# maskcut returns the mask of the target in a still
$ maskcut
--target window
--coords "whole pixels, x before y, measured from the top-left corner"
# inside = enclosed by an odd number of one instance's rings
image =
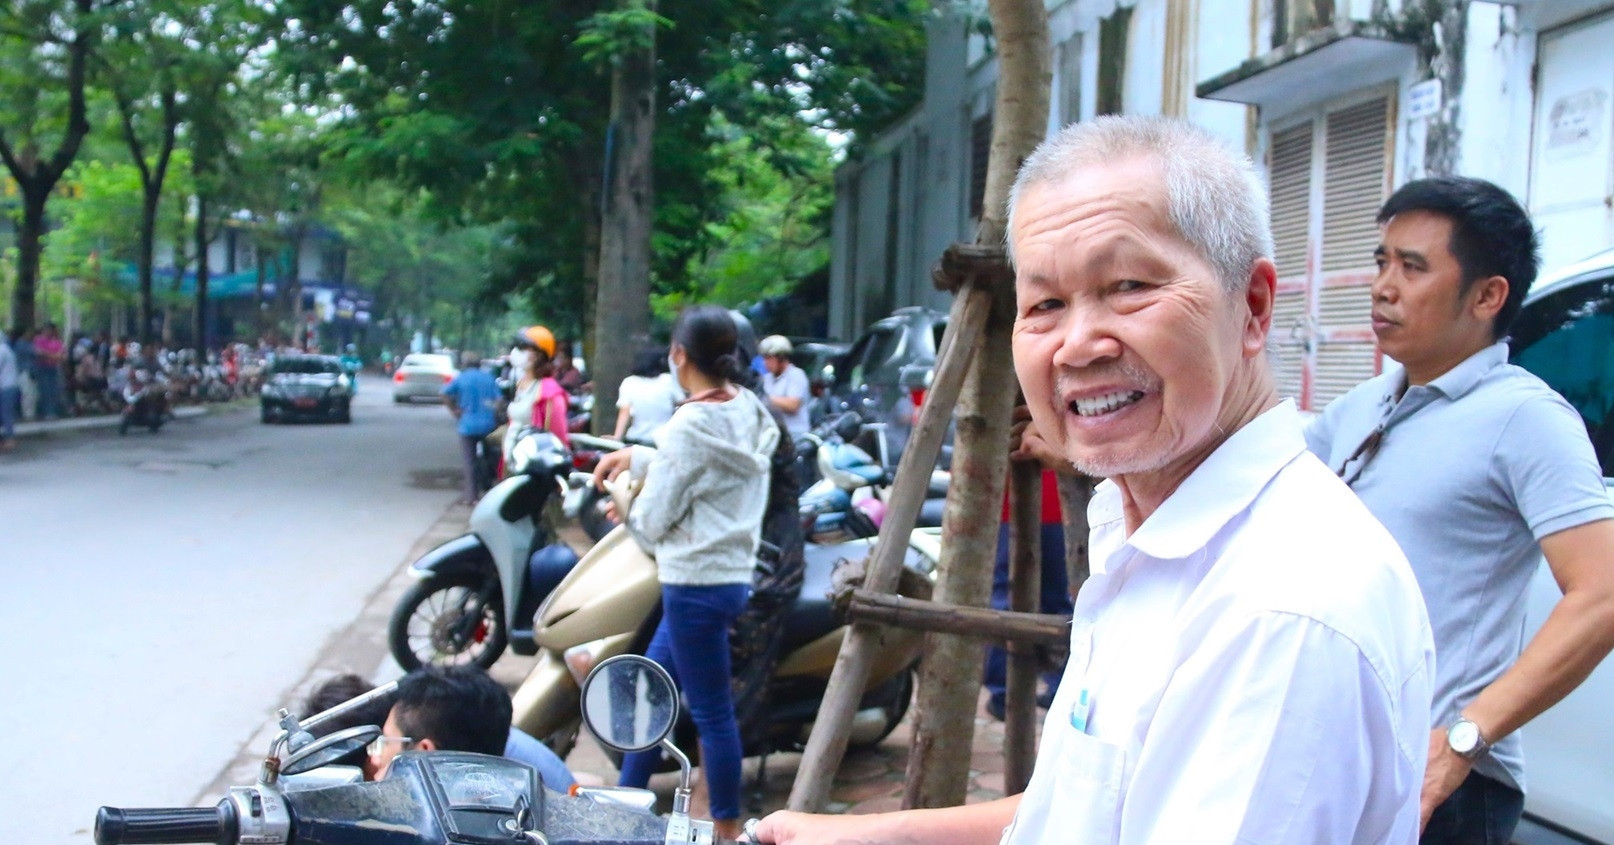
[[[1371,328],[1369,287],[1375,274],[1372,253],[1378,242],[1377,211],[1388,193],[1391,128],[1389,95],[1380,94],[1324,106],[1270,132],[1268,168],[1275,251],[1279,282],[1270,342],[1280,394],[1297,398],[1302,409],[1317,410],[1383,368]]]
[[[878,327],[873,329],[857,344],[849,355],[851,366],[850,385],[862,385],[866,383],[870,374],[877,371],[895,355],[900,345],[901,333],[888,327]]]
[[[970,176],[970,217],[978,221],[982,216],[993,126],[993,118],[990,113],[973,121],[971,129]]]
[[[1099,28],[1099,48],[1095,110],[1097,115],[1122,113],[1123,107],[1123,86],[1130,20],[1133,11],[1131,7],[1118,7],[1112,15],[1101,20]]]
[[[1274,18],[1273,41],[1272,47],[1276,49],[1315,30],[1332,24],[1334,15],[1334,0],[1276,0],[1273,4]]]
[[[1050,106],[1055,109],[1058,124],[1062,126],[1077,122],[1082,118],[1080,112],[1082,40],[1080,34],[1076,34],[1059,46],[1057,64],[1059,102]]]
[[[1614,272],[1564,289],[1535,301],[1522,311],[1512,330],[1512,362],[1536,374],[1575,407],[1584,421],[1605,477],[1614,477],[1614,421],[1609,420],[1614,407]]]

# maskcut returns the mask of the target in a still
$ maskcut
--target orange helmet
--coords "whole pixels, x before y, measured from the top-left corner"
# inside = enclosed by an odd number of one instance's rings
[[[551,331],[545,327],[540,325],[525,327],[516,333],[516,345],[529,346],[542,351],[552,360],[555,356],[557,345],[555,338]]]

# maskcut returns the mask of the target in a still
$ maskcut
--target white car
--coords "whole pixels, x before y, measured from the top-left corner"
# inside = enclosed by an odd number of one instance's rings
[[[442,388],[458,374],[452,355],[439,353],[412,353],[406,355],[393,374],[393,398],[395,403],[404,403],[419,399],[428,399],[435,402],[442,402]]]
[[[1569,843],[1614,843],[1614,660],[1605,660],[1579,688],[1523,729],[1526,788],[1525,818],[1513,841],[1526,845]],[[1567,399],[1583,416],[1608,484],[1614,479],[1614,371],[1614,250],[1607,250],[1538,282],[1532,289],[1511,334],[1513,363],[1533,371]],[[1562,595],[1544,561],[1530,584],[1525,636],[1532,636]]]

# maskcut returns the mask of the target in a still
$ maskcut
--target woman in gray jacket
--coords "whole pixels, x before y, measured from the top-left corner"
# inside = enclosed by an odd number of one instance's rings
[[[646,654],[669,669],[683,691],[698,733],[715,832],[728,839],[738,838],[742,750],[730,692],[729,626],[744,608],[752,579],[767,494],[770,457],[778,442],[778,428],[758,397],[736,384],[746,364],[736,355],[736,328],[728,312],[714,305],[686,308],[674,329],[669,357],[670,371],[689,397],[657,433],[657,448],[636,447],[607,456],[596,470],[596,478],[610,478],[626,468],[644,484],[626,519],[630,534],[656,559],[663,593],[663,616]],[[660,753],[654,750],[625,756],[620,785],[645,787]]]

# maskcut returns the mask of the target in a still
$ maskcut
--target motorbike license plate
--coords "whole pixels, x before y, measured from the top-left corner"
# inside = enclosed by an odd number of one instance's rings
[[[313,407],[318,403],[313,399],[297,399],[293,401],[296,407],[303,408]]]

